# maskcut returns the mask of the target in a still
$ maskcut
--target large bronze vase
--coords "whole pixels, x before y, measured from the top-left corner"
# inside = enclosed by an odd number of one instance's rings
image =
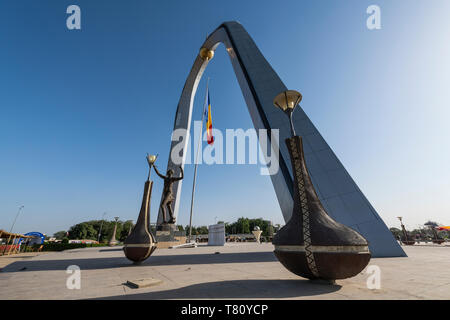
[[[124,251],[127,258],[136,263],[140,263],[150,256],[156,248],[156,240],[149,228],[150,222],[150,200],[153,182],[148,180],[145,183],[143,199],[138,219],[134,227],[124,243]]]
[[[297,136],[285,140],[290,154],[294,178],[294,206],[292,216],[288,223],[277,232],[273,240],[275,248],[274,252],[279,261],[290,271],[302,277],[313,279],[331,280],[348,278],[356,275],[366,267],[371,257],[366,239],[352,229],[333,220],[324,209],[316,193],[308,173],[303,153],[302,138]]]

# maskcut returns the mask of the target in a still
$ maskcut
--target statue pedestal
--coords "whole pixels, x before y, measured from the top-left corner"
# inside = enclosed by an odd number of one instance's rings
[[[179,231],[175,224],[162,223],[156,227],[156,232],[157,248],[167,248],[178,245],[186,243],[186,238],[185,231]]]

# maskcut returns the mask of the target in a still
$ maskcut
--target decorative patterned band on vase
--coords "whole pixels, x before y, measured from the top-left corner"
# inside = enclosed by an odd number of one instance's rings
[[[143,248],[141,247],[146,248],[156,246],[156,243],[153,242],[149,244],[125,244],[124,247],[127,248],[134,248],[132,247]]]
[[[368,246],[320,246],[310,245],[307,249],[313,253],[322,253],[326,252],[331,253],[369,253],[369,249]],[[306,252],[306,247],[302,245],[278,245],[280,246],[275,246],[275,250],[279,251],[290,252]]]
[[[313,252],[310,248],[311,248],[311,243],[310,226],[309,222],[310,212],[306,194],[305,185],[304,174],[302,166],[302,161],[304,161],[302,151],[302,141],[300,137],[294,137],[289,140],[290,146],[291,155],[291,159],[294,169],[295,181],[297,184],[298,195],[297,195],[300,202],[301,210],[298,214],[302,216],[303,224],[303,233],[304,249],[306,256],[308,266],[310,270],[314,276],[319,277],[319,273],[316,264]]]

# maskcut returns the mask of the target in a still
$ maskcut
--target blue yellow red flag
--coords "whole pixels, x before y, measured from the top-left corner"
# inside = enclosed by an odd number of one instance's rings
[[[207,133],[207,143],[211,145],[214,143],[214,137],[212,133],[212,125],[211,108],[211,104],[210,100],[209,89],[208,90],[208,116],[206,125]]]

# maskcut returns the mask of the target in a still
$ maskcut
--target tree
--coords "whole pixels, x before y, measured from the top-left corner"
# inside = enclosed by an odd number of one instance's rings
[[[262,236],[268,236],[274,233],[275,229],[268,221],[261,218],[252,219],[241,217],[236,222],[230,223],[225,223],[225,230],[227,234],[251,233],[257,225],[262,232]]]
[[[403,234],[402,230],[398,229],[398,228],[393,227],[389,229],[392,233],[395,239],[396,239],[403,237]]]
[[[207,227],[205,226],[201,226],[197,228],[197,234],[208,234],[208,232],[209,232]]]
[[[69,229],[69,239],[86,239],[97,240],[99,235],[100,227],[102,228],[101,233],[100,242],[106,242],[110,240],[112,236],[114,228],[116,221],[96,220],[92,220],[77,224],[73,226]],[[119,220],[117,223],[116,239],[120,241],[124,241],[128,235],[131,226],[132,228],[134,223],[130,220],[124,222]]]
[[[197,235],[198,234],[197,231],[196,227],[192,226],[192,232],[191,230],[192,234],[193,235]]]
[[[236,221],[232,223],[228,223],[220,220],[217,224],[225,224],[225,234],[249,234],[253,231],[256,226],[258,226],[262,232],[262,236],[270,236],[280,228],[280,225],[272,226],[269,221],[259,218],[252,219],[241,217]],[[208,234],[208,226],[192,226],[192,235]],[[186,224],[185,228],[187,235],[189,231],[189,226]]]
[[[248,218],[241,217],[234,223],[233,223],[231,228],[233,232],[234,233],[241,234],[250,233],[250,223]]]
[[[54,233],[53,237],[57,239],[57,240],[61,240],[65,237],[66,237],[67,232],[65,231],[59,231],[55,233]]]
[[[258,218],[256,219],[250,219],[249,222],[249,226],[250,232],[253,231],[256,226],[258,226],[262,232],[263,237],[264,236],[268,236],[269,234],[269,222],[266,220],[261,219],[263,218]]]
[[[87,222],[83,222],[73,226],[69,229],[69,239],[91,239],[95,240],[96,235],[97,237],[97,232],[93,226],[93,225]]]
[[[118,226],[118,230],[119,228],[119,223],[121,226],[121,230],[120,234],[118,231],[117,234],[119,236],[115,237],[120,241],[123,242],[127,238],[130,231],[130,227],[132,229],[134,226],[132,220],[128,220],[123,223],[120,221],[117,222]]]

